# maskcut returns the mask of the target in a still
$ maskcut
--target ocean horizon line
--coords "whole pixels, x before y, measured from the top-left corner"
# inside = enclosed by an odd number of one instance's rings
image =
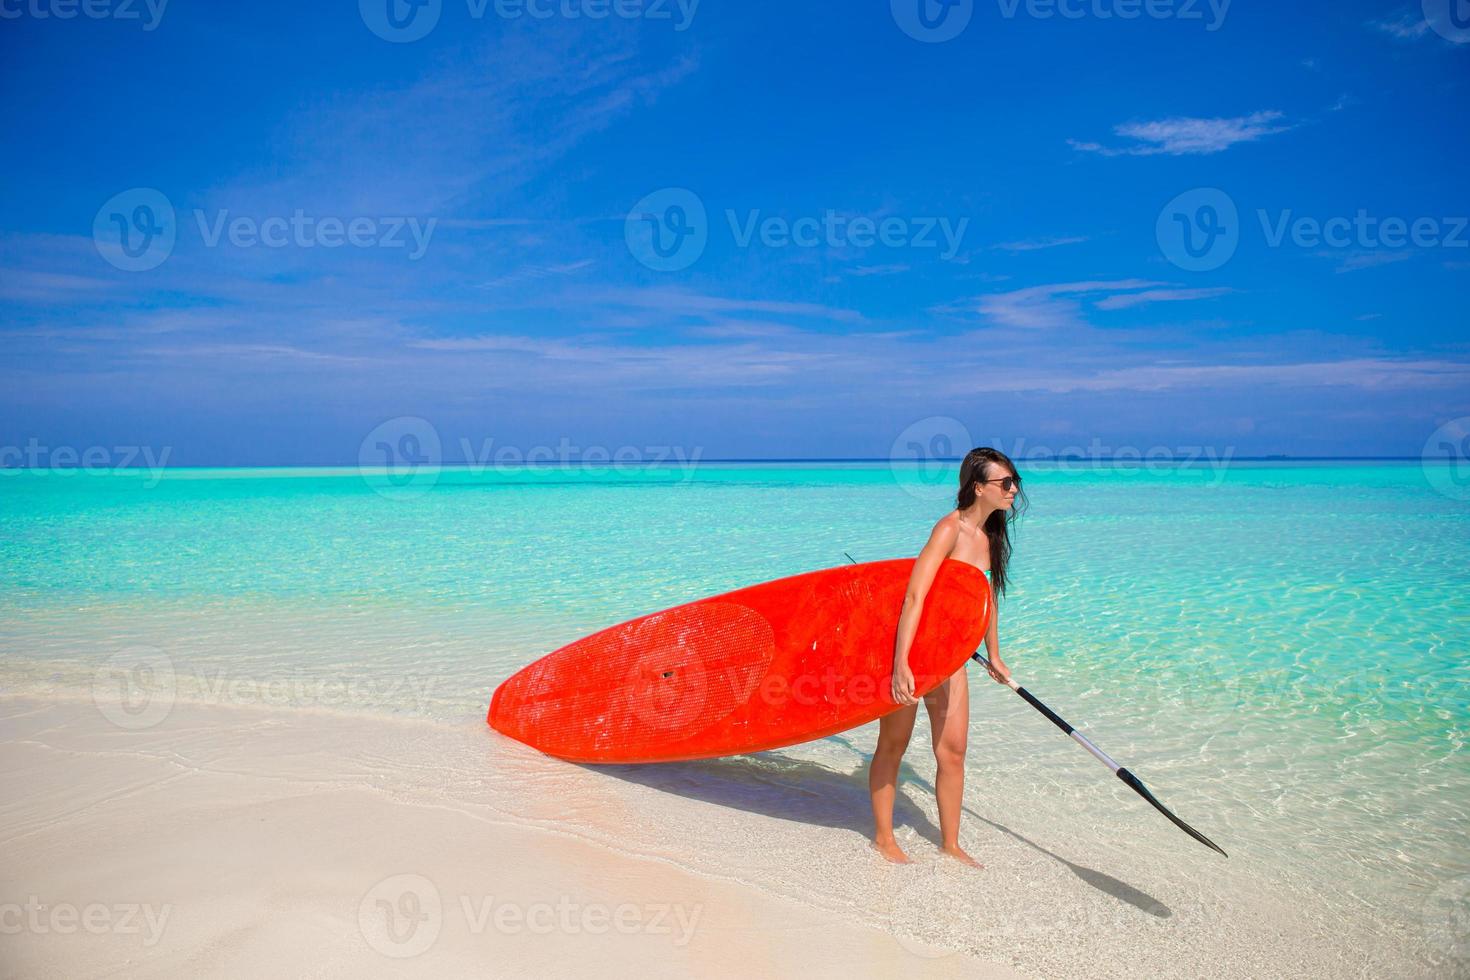
[[[449,461],[427,462],[423,466],[441,469],[550,469],[574,465],[578,467],[610,467],[678,465],[689,466],[711,463],[885,463],[904,466],[939,463],[961,463],[963,456],[916,459],[894,459],[890,457],[714,457],[671,459],[602,460],[569,459],[542,461],[489,462]],[[1241,456],[1205,456],[1150,458],[1134,455],[1119,456],[1067,455],[1024,457],[1014,460],[1020,465],[1032,463],[1109,463],[1188,466],[1203,462],[1453,462],[1453,459],[1407,455],[1357,456],[1337,455],[1301,456],[1284,454]],[[191,470],[196,469],[231,469],[254,470],[291,469],[346,469],[375,470],[385,468],[390,464],[367,464],[346,462],[238,463],[234,462],[163,464],[140,462],[114,465],[36,466],[0,465],[0,472],[153,469]]]

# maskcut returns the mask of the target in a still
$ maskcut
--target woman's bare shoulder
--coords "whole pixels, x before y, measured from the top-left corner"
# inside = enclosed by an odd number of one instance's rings
[[[931,532],[930,539],[931,543],[939,543],[951,548],[959,536],[960,526],[956,511],[951,511],[937,520]]]

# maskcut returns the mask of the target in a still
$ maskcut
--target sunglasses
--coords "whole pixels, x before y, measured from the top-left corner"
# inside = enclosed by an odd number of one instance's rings
[[[993,480],[981,481],[975,481],[982,484],[999,483],[1003,493],[1009,493],[1015,487],[1019,487],[1020,482],[1019,478],[1009,476]]]

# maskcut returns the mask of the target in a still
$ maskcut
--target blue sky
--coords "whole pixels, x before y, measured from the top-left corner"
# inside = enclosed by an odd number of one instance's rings
[[[316,5],[95,2],[94,15],[69,16],[65,0],[4,0],[0,250],[0,445],[168,447],[173,464],[354,463],[374,427],[406,416],[427,421],[451,461],[464,446],[675,446],[710,457],[886,457],[907,434],[948,433],[1008,450],[1211,446],[1217,454],[1417,455],[1437,426],[1470,414],[1470,214],[1468,5],[1180,0],[974,0],[920,25],[916,0],[852,3],[619,0],[614,16],[591,0],[502,0],[400,4],[397,37],[382,0]]]

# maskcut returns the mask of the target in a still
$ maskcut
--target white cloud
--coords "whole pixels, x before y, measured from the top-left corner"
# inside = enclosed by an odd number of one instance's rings
[[[1219,294],[1223,289],[1182,290],[1171,288],[1175,284],[1137,279],[1122,280],[1082,281],[1034,286],[1008,292],[988,294],[977,298],[974,309],[997,326],[1031,330],[1063,329],[1085,327],[1084,302],[1090,301],[1096,309],[1114,309],[1160,301],[1204,298]],[[956,312],[960,307],[950,307],[946,312]],[[1104,294],[1098,299],[1091,299],[1097,294]]]
[[[272,132],[274,165],[268,173],[238,173],[208,195],[207,210],[227,208],[233,213],[290,214],[293,208],[334,215],[430,215],[476,222],[485,205],[499,202],[553,166],[587,138],[618,123],[697,70],[697,58],[687,53],[653,69],[639,68],[625,33],[567,26],[558,32],[506,29],[476,46],[452,50],[431,70],[410,81],[365,91],[319,97]]]
[[[539,280],[567,276],[596,264],[592,258],[583,260],[560,264],[523,266],[513,271],[478,284],[478,288],[492,289],[530,280]]]
[[[865,266],[858,266],[849,271],[849,275],[861,277],[894,275],[909,271],[910,265],[900,263],[896,264]]]
[[[1338,265],[1335,271],[1340,274],[1410,260],[1414,254],[1408,250],[1385,250],[1367,251],[1348,252],[1334,251],[1319,251],[1314,254],[1336,260]]]
[[[1413,13],[1406,13],[1394,19],[1369,22],[1369,26],[1379,31],[1401,40],[1416,40],[1429,32],[1431,26],[1421,15]],[[1450,0],[1451,3],[1459,0]]]
[[[8,268],[0,267],[0,299],[28,301],[39,301],[76,299],[78,293],[95,293],[115,290],[119,284],[117,280],[82,275],[52,272],[36,269]]]
[[[1423,387],[1452,388],[1470,383],[1470,362],[1426,359],[1352,358],[1332,361],[1256,364],[1151,364],[1098,372],[1090,377],[1077,377],[1070,382],[1070,390],[1162,390],[1171,388],[1283,386],[1294,387],[1350,387],[1379,390],[1388,389],[1412,390]],[[1065,390],[1055,387],[1057,378],[1046,383],[1051,390]]]
[[[612,289],[570,298],[577,303],[606,303],[672,314],[698,314],[743,312],[810,317],[847,323],[862,322],[865,318],[855,310],[831,307],[813,303],[734,298],[713,296],[675,287],[658,287],[642,289]]]
[[[1267,136],[1287,131],[1292,126],[1276,124],[1284,116],[1280,111],[1270,110],[1233,118],[1199,118],[1175,117],[1156,121],[1124,123],[1115,127],[1114,132],[1119,136],[1137,141],[1131,145],[1108,147],[1095,142],[1067,141],[1076,149],[1108,156],[1131,155],[1205,155],[1221,152],[1238,143],[1254,142]]]
[[[1096,308],[1104,310],[1115,310],[1129,308],[1156,302],[1172,302],[1205,299],[1227,294],[1233,291],[1230,287],[1202,287],[1198,288],[1153,289],[1134,293],[1126,293],[1105,297],[1095,303]]]
[[[1089,240],[1087,236],[1072,236],[1068,237],[1055,237],[1000,243],[991,247],[996,249],[1017,252],[1038,250],[1079,243]]]

